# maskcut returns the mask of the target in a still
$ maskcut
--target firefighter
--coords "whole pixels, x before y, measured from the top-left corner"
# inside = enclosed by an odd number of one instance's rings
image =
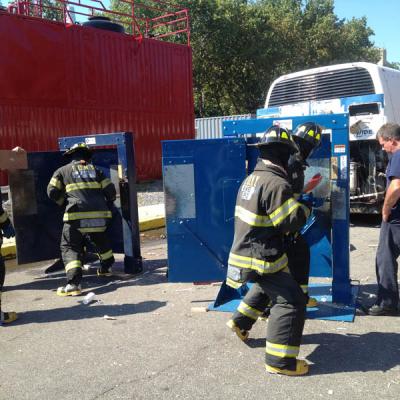
[[[3,312],[1,306],[1,299],[3,287],[5,279],[5,265],[3,257],[0,252],[0,319],[1,323],[4,324],[11,323],[17,319],[17,314],[14,312]],[[15,232],[10,220],[7,214],[4,210],[0,201],[0,248],[1,248],[3,236],[9,238],[15,236]]]
[[[96,273],[100,276],[110,274],[110,268],[114,262],[114,256],[105,231],[112,214],[109,207],[116,198],[116,192],[114,184],[98,169],[91,163],[92,151],[85,143],[77,143],[63,154],[72,158],[71,162],[55,171],[47,187],[48,196],[60,206],[66,205],[63,219],[64,223],[61,241],[61,252],[66,271],[67,281],[66,286],[58,288],[57,295],[62,296],[76,296],[81,294],[82,264],[82,258],[85,246],[89,243],[93,245],[98,253],[100,261],[100,266]]]
[[[299,199],[304,186],[304,172],[308,165],[306,160],[316,148],[320,145],[322,129],[317,125],[311,122],[307,122],[298,126],[292,135],[292,137],[298,148],[297,152],[290,156],[288,164],[288,179],[292,187],[295,199]],[[308,287],[310,263],[310,252],[308,244],[300,232],[285,234],[285,247],[288,260],[288,266],[292,275],[299,284],[307,298],[307,307],[316,307],[318,304],[316,299],[308,296]],[[268,300],[268,306],[261,315],[255,315],[250,316],[247,310],[248,306],[260,311],[267,300],[262,299],[257,287],[252,287],[246,299],[251,305],[251,306],[243,301],[239,304],[238,312],[245,315],[241,317],[249,320],[247,324],[246,337],[238,335],[241,340],[246,340],[248,336],[248,332],[258,318],[265,319],[269,317],[271,303]],[[259,300],[260,304],[256,304]]]
[[[312,122],[308,122],[298,126],[292,134],[293,139],[297,145],[299,151],[292,155],[289,160],[288,177],[294,193],[294,196],[297,200],[301,195],[304,185],[304,171],[309,166],[306,160],[320,144],[322,131],[321,127]],[[310,252],[308,244],[299,231],[295,233],[287,235],[286,239],[287,243],[287,254],[289,262],[289,269],[295,279],[300,285],[308,300],[307,307],[316,307],[318,303],[315,298],[309,297],[308,292],[308,287],[310,263]]]
[[[305,315],[306,297],[298,284],[289,272],[287,255],[285,251],[285,235],[297,232],[305,223],[310,214],[311,206],[295,199],[288,178],[288,158],[297,151],[297,147],[287,130],[278,126],[272,126],[265,133],[259,144],[260,157],[253,173],[244,180],[239,189],[235,210],[235,234],[228,261],[227,286],[238,288],[248,281],[253,282],[252,289],[247,293],[233,317],[227,324],[242,340],[246,339],[252,324],[261,315],[271,299],[272,305],[267,329],[266,348],[266,368],[267,372],[294,376],[308,374],[308,364],[303,360],[297,359],[304,325]]]

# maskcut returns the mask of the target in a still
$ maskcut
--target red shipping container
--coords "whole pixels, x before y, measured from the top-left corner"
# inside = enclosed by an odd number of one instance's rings
[[[194,113],[192,83],[192,59],[190,46],[165,42],[161,40],[133,36],[77,25],[71,25],[29,16],[0,12],[0,149],[9,149],[19,145],[28,151],[58,150],[57,137],[123,131],[134,132],[138,180],[156,179],[161,177],[161,140],[194,138]]]

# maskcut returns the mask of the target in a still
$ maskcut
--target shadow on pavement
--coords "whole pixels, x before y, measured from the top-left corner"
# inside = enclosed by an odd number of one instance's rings
[[[392,369],[400,364],[400,334],[394,333],[371,332],[359,335],[351,334],[339,334],[327,333],[304,335],[303,340],[303,344],[318,344],[318,346],[311,354],[307,356],[307,359],[315,364],[310,368],[311,375],[333,374],[331,373],[347,372],[386,371]]]
[[[166,306],[166,302],[162,301],[146,301],[135,304],[105,305],[98,302],[95,302],[90,305],[79,304],[69,307],[50,309],[38,310],[23,312],[19,314],[19,319],[12,324],[12,326],[23,325],[34,323],[35,324],[86,319],[93,318],[102,318],[107,315],[118,320],[118,318],[127,315],[151,312],[159,308]]]
[[[302,345],[311,344],[317,344],[317,348],[305,358],[315,364],[310,367],[310,375],[321,375],[344,372],[386,371],[400,365],[400,334],[394,333],[372,332],[360,335],[350,334],[344,334],[324,333],[303,335]],[[246,343],[250,348],[261,348],[265,347],[265,338],[260,338],[254,339],[250,338]]]
[[[352,226],[365,227],[372,227],[379,228],[381,224],[381,215],[379,214],[351,214],[350,217],[350,225]]]
[[[90,268],[89,271],[84,271],[82,282],[82,288],[85,293],[93,289],[97,294],[103,294],[113,291],[119,287],[132,286],[142,286],[166,283],[167,281],[165,268],[167,263],[167,259],[160,259],[156,260],[145,260],[143,263],[143,273],[131,275],[123,273],[123,265],[119,265],[115,268],[115,272],[112,276],[106,277],[97,277],[96,268]],[[65,272],[60,271],[59,272],[50,274],[46,276],[41,275],[28,282],[20,284],[6,286],[4,290],[56,290],[58,287],[66,284]]]

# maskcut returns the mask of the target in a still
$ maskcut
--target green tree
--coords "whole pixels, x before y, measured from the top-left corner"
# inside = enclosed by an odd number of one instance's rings
[[[263,105],[270,83],[280,75],[309,68],[344,62],[364,61],[375,62],[379,61],[379,49],[375,48],[370,39],[374,32],[368,27],[366,17],[347,21],[338,19],[334,12],[334,0],[175,0],[180,6],[189,8],[191,23],[191,44],[193,51],[194,96],[196,116],[224,115],[253,112]],[[112,0],[111,5],[114,10],[121,10],[123,6],[117,0]]]

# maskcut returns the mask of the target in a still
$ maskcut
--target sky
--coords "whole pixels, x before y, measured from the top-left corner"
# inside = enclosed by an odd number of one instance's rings
[[[391,62],[400,62],[400,0],[334,0],[335,14],[341,19],[346,19],[350,20],[353,17],[359,18],[363,16],[367,17],[367,25],[374,31],[375,35],[370,37],[375,46],[387,48],[387,60]]]

